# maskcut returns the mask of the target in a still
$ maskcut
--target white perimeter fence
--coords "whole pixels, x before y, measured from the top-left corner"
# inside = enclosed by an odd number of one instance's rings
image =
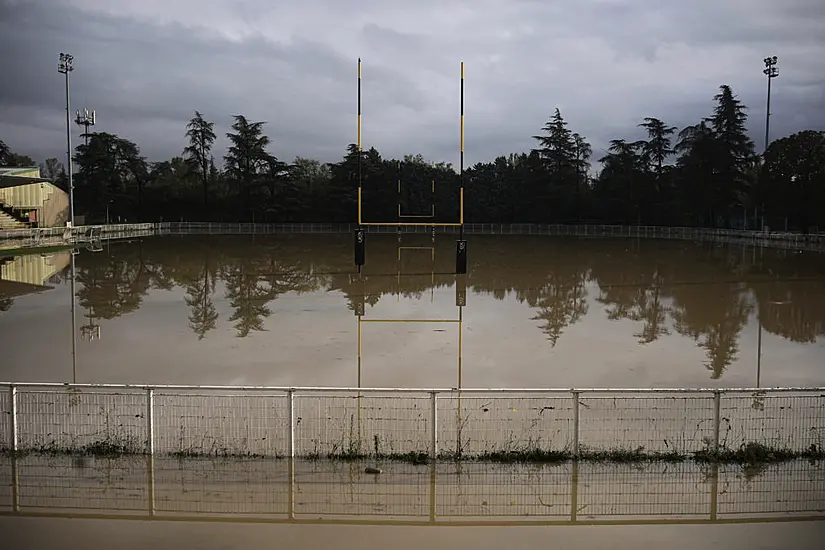
[[[352,232],[358,224],[301,223],[291,224],[196,222],[164,222],[159,223],[127,224],[77,227],[72,229],[62,228],[24,229],[0,231],[0,240],[7,247],[51,246],[63,243],[82,243],[100,240],[140,237],[154,235],[171,235],[338,234]],[[588,237],[658,238],[684,240],[747,243],[763,246],[801,250],[825,250],[825,233],[807,234],[726,229],[651,226],[500,224],[469,223],[464,225],[464,234],[519,235],[534,235]],[[418,226],[412,227],[364,226],[366,233],[430,233],[435,229],[436,233],[458,234],[459,227],[442,227]]]
[[[0,384],[0,447],[19,452],[147,453],[154,455],[201,456],[326,457],[410,457],[431,458],[513,456],[597,457],[603,453],[655,456],[736,451],[752,443],[780,452],[820,455],[825,447],[825,388],[723,389],[461,389],[270,388],[263,387],[12,384]]]

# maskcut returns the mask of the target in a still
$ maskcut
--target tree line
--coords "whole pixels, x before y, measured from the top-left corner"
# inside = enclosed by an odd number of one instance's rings
[[[760,156],[747,134],[747,110],[728,85],[722,85],[713,99],[713,110],[696,124],[679,129],[655,117],[644,117],[638,124],[646,139],[615,138],[602,154],[596,155],[585,137],[570,129],[558,108],[534,138],[536,145],[531,151],[507,154],[466,168],[462,177],[465,190],[465,222],[610,223],[762,228],[763,224],[773,228],[808,231],[825,225],[825,131],[807,130],[773,141]],[[271,153],[265,123],[236,115],[227,136],[230,145],[222,155],[213,148],[217,137],[215,124],[197,111],[182,132],[182,155],[158,162],[147,162],[136,143],[112,133],[93,132],[75,150],[77,213],[99,222],[106,214],[130,221],[188,220],[290,222],[356,222],[356,187],[362,182],[364,221],[398,221],[400,216],[421,216],[434,222],[457,221],[461,179],[455,166],[428,162],[419,154],[385,160],[374,146],[359,153],[355,144],[349,144],[340,162],[326,163],[300,156],[286,163]],[[44,175],[65,186],[65,172],[54,157],[42,165]],[[0,164],[33,164],[33,159],[12,153],[0,141]]]

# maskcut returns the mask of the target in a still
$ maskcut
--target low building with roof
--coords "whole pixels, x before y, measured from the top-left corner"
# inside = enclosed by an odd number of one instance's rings
[[[0,230],[33,227],[51,227],[64,226],[69,218],[69,198],[66,192],[52,184],[50,180],[42,178],[38,167],[0,167]]]

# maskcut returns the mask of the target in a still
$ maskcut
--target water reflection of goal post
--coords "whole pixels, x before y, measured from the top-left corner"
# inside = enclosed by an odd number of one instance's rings
[[[398,301],[400,301],[401,293],[401,274],[402,251],[429,251],[431,258],[430,282],[431,286],[431,304],[434,300],[435,276],[435,246],[405,246],[399,245],[397,248],[397,272],[396,277],[398,286],[397,293]]]
[[[460,151],[459,174],[459,220],[452,222],[436,222],[432,219],[428,221],[369,221],[363,220],[362,203],[362,128],[361,85],[362,79],[361,60],[359,57],[358,61],[357,78],[357,175],[358,179],[357,196],[357,221],[358,227],[355,231],[355,263],[359,272],[365,261],[365,227],[417,227],[459,227],[459,237],[456,248],[456,274],[463,274],[467,272],[467,247],[464,238],[464,179],[463,175],[464,155],[464,62],[460,62]],[[435,218],[434,204],[431,205],[431,215],[402,215],[401,206],[399,201],[398,206],[398,218]],[[400,196],[400,172],[398,190]],[[431,189],[434,196],[434,181]]]
[[[457,390],[462,388],[463,336],[463,309],[466,305],[466,276],[457,276],[455,282],[455,303],[458,310],[458,316],[454,318],[431,318],[423,319],[389,318],[365,319],[365,290],[360,295],[360,300],[355,304],[354,312],[357,318],[357,387],[362,389],[363,343],[363,324],[379,323],[384,324],[394,323],[415,324],[457,324]],[[461,392],[457,393],[457,418],[458,436],[457,449],[460,449],[461,427],[462,423],[461,402]],[[357,425],[359,442],[362,438],[361,415],[361,402],[362,394],[358,391],[357,398]],[[434,247],[431,252],[434,260]]]

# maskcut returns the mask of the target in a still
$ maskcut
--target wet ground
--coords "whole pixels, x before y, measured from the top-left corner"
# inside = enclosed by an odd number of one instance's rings
[[[0,517],[0,530],[11,548],[18,550],[38,550],[42,548],[60,548],[66,550],[84,550],[101,546],[119,550],[170,549],[226,550],[258,548],[330,548],[349,550],[441,548],[483,550],[551,548],[576,549],[609,548],[619,550],[637,550],[641,548],[666,548],[670,550],[693,550],[700,548],[727,550],[819,550],[825,537],[825,522],[718,525],[523,527],[453,527],[445,528],[374,526],[223,524],[110,520],[92,520]]]

